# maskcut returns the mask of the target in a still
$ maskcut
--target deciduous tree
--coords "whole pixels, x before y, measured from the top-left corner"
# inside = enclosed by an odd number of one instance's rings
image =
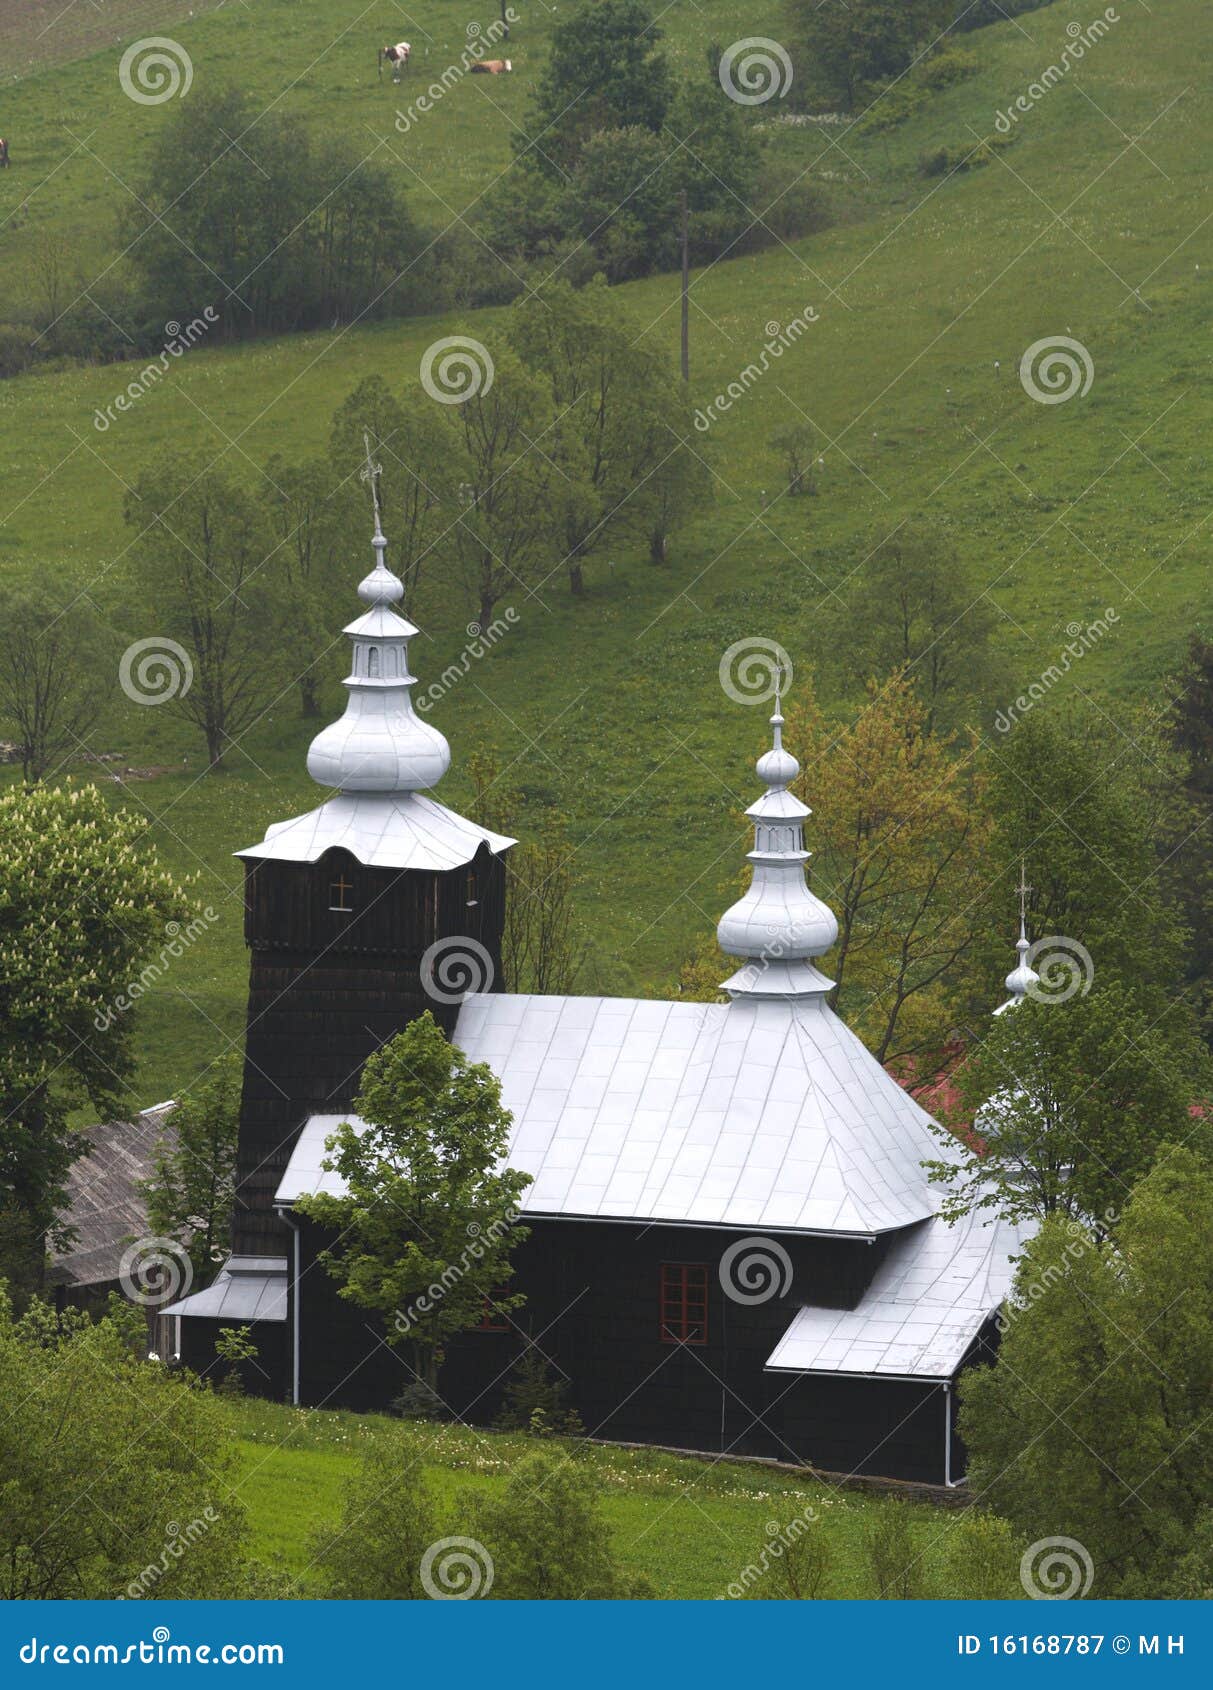
[[[238,1052],[230,1051],[216,1059],[195,1084],[185,1091],[166,1122],[166,1132],[155,1148],[152,1176],[143,1184],[149,1227],[158,1235],[176,1239],[187,1250],[193,1267],[193,1287],[200,1289],[210,1284],[229,1246],[235,1193],[237,1146],[241,1094],[242,1066]]]
[[[28,782],[40,781],[53,766],[83,749],[90,728],[95,725],[102,694],[103,639],[96,619],[87,603],[77,600],[69,586],[46,582],[37,593],[8,590],[0,598],[0,720],[11,721],[21,752],[23,778]]]
[[[372,1056],[365,1066],[356,1105],[365,1130],[343,1123],[331,1138],[328,1162],[344,1181],[346,1196],[315,1195],[300,1202],[302,1213],[335,1231],[337,1239],[321,1256],[346,1300],[383,1315],[387,1343],[411,1347],[419,1380],[435,1391],[447,1338],[480,1322],[486,1295],[509,1278],[511,1251],[529,1235],[516,1221],[518,1204],[531,1176],[499,1166],[507,1148],[510,1118],[500,1102],[500,1084],[487,1065],[472,1063],[447,1040],[428,1011]],[[511,1309],[523,1299],[493,1294],[496,1308]]]

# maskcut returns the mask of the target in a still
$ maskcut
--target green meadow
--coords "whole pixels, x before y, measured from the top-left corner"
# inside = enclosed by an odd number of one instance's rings
[[[439,796],[456,808],[468,800],[467,755],[491,747],[529,816],[563,815],[576,848],[579,910],[591,945],[583,990],[645,994],[666,990],[689,947],[712,928],[740,867],[763,714],[732,703],[717,678],[722,652],[745,637],[779,638],[800,674],[822,673],[833,709],[854,704],[830,681],[840,593],[860,591],[870,549],[907,518],[924,513],[952,526],[996,609],[1012,697],[1055,660],[1070,628],[1114,608],[1119,621],[1065,685],[1093,701],[1155,699],[1193,627],[1208,627],[1213,207],[1208,181],[1213,12],[1202,0],[1131,1],[1079,67],[1035,102],[984,166],[928,178],[919,161],[943,147],[962,157],[1061,53],[1075,9],[1061,3],[965,38],[980,72],[923,100],[892,129],[782,121],[778,101],[755,112],[786,159],[819,183],[835,219],[823,233],[693,273],[690,392],[701,408],[757,359],[774,328],[813,308],[812,327],[700,437],[715,489],[660,568],[624,546],[591,564],[586,598],[573,602],[560,569],[515,603],[519,622],[432,710],[455,755]],[[116,648],[157,631],[129,590],[124,490],[157,453],[202,448],[255,481],[269,456],[321,448],[335,406],[373,371],[418,406],[420,356],[437,336],[468,332],[492,349],[508,331],[506,312],[484,311],[195,350],[104,432],[93,421],[139,366],[65,367],[0,382],[0,571],[36,582],[48,568],[69,568],[114,625]],[[509,44],[515,75],[463,79],[401,136],[394,113],[461,52],[467,8],[440,3],[406,26],[396,7],[321,0],[259,0],[178,21],[172,31],[191,58],[194,87],[233,82],[328,133],[352,134],[399,167],[415,218],[436,234],[494,190],[545,54],[549,12],[523,4]],[[115,799],[146,813],[166,857],[217,913],[215,924],[145,1001],[138,1102],[171,1096],[242,1022],[246,976],[236,849],[320,799],[303,766],[311,726],[284,690],[220,772],[206,774],[198,738],[178,716],[128,702],[114,682],[112,706],[92,741],[140,774],[113,783]],[[119,88],[116,48],[6,84],[0,109],[15,168],[0,174],[0,273],[13,299],[36,287],[47,232],[70,228],[73,280],[124,275],[117,227],[140,156],[168,109],[134,105]],[[422,587],[413,668],[424,684],[461,656],[474,606],[442,559]],[[1025,348],[1056,335],[1080,340],[1094,365],[1089,391],[1057,405],[1034,401],[1017,375]],[[700,72],[708,44],[735,38],[734,6],[676,0],[660,21],[681,72]],[[677,357],[677,279],[663,275],[624,288],[640,341],[666,361]],[[816,497],[787,497],[771,437],[800,417],[812,419],[823,460]],[[342,708],[343,641],[370,546],[351,534],[348,596],[332,606],[326,709]],[[414,42],[414,65],[399,88],[376,76],[375,47],[404,34]],[[1004,683],[975,704],[973,725],[988,737],[1008,698]],[[767,0],[746,16],[747,33],[783,35],[782,8]]]

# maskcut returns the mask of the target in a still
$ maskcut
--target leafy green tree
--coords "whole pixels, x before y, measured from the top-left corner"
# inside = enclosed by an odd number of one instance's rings
[[[866,1519],[862,1542],[863,1561],[869,1584],[869,1595],[874,1598],[900,1601],[924,1599],[927,1593],[925,1556],[913,1530],[913,1511],[902,1500],[887,1500],[877,1504]]]
[[[797,420],[771,437],[769,445],[782,458],[786,474],[788,495],[794,496],[815,494],[814,456],[816,449],[816,436],[813,427],[806,420]],[[878,672],[876,668],[869,668],[869,674]]]
[[[354,540],[358,502],[355,487],[338,479],[329,460],[319,456],[292,464],[275,455],[267,464],[260,492],[268,527],[269,564],[280,583],[279,646],[290,674],[297,675],[302,716],[313,717],[319,713],[320,670],[317,657],[332,645],[332,610],[356,569]]]
[[[637,127],[659,132],[671,102],[672,82],[668,64],[659,46],[664,34],[644,0],[585,0],[552,30],[549,56],[540,77],[523,129],[514,142],[515,152],[528,168],[557,179],[572,173],[587,138],[596,132]]]
[[[609,281],[616,283],[675,265],[678,249],[674,191],[669,164],[672,143],[640,124],[594,131],[586,137],[563,198],[563,221],[595,255]]]
[[[948,1600],[1019,1600],[1026,1596],[1019,1576],[1024,1545],[1009,1522],[984,1509],[966,1507],[948,1518],[942,1537],[937,1595]]]
[[[384,1316],[388,1344],[409,1343],[421,1381],[436,1390],[446,1339],[480,1322],[486,1294],[511,1277],[511,1251],[530,1234],[516,1223],[519,1199],[531,1176],[499,1167],[508,1146],[510,1117],[500,1102],[500,1084],[487,1065],[471,1063],[444,1035],[428,1011],[367,1060],[356,1105],[366,1130],[343,1123],[332,1137],[328,1161],[346,1183],[346,1196],[315,1195],[300,1202],[301,1212],[339,1235],[321,1258],[347,1300]],[[520,1307],[522,1296],[496,1298],[499,1308]]]
[[[676,378],[637,343],[636,328],[601,276],[577,292],[566,281],[553,284],[515,308],[511,339],[526,363],[548,379],[555,416],[551,453],[561,467],[583,477],[584,495],[564,502],[563,556],[574,595],[584,591],[583,571],[588,559],[619,535],[640,530],[657,517],[653,500],[664,493],[663,531],[679,512],[679,484],[673,473],[653,488],[649,478],[679,449],[679,437],[669,426],[678,409]]]
[[[1209,1400],[1213,1385],[1213,1177],[1206,1157],[1184,1148],[1163,1147],[1151,1173],[1133,1190],[1112,1248],[1054,1214],[1025,1249],[1008,1306],[998,1362],[966,1373],[961,1383],[960,1430],[969,1451],[970,1489],[1032,1543],[1059,1535],[1077,1540],[1092,1559],[1095,1597],[1178,1595],[1176,1569],[1208,1516],[1208,1498],[1213,1492],[1213,1443],[1209,1429]]]
[[[388,548],[387,560],[406,588],[401,608],[407,613],[414,604],[424,565],[436,555],[435,548],[456,515],[458,504],[442,500],[443,472],[452,448],[449,421],[435,414],[433,405],[403,405],[393,396],[381,376],[373,375],[360,382],[334,414],[329,448],[333,471],[343,489],[357,489],[365,502],[364,525],[369,519],[369,495],[361,478],[365,467],[366,435],[370,439]]]
[[[644,1594],[621,1570],[614,1555],[609,1528],[601,1512],[600,1490],[591,1472],[555,1450],[539,1448],[517,1462],[500,1494],[476,1497],[472,1504],[472,1534],[488,1551],[495,1569],[491,1596],[505,1600],[609,1600]]]
[[[1117,982],[1097,983],[1084,997],[1078,975],[1070,975],[1063,989],[1076,988],[1064,1002],[1029,997],[988,1023],[951,1076],[958,1096],[955,1126],[973,1126],[959,1141],[960,1165],[953,1174],[945,1212],[955,1217],[974,1209],[992,1209],[1012,1219],[1061,1217],[1107,1232],[1113,1229],[1134,1183],[1149,1169],[1161,1143],[1190,1141],[1213,1151],[1213,1139],[1201,1116],[1191,1111],[1210,1095],[1210,1060],[1185,1017],[1151,1018]],[[949,1177],[946,1163],[935,1168],[941,1180]]]
[[[835,611],[832,644],[843,666],[844,680],[857,685],[903,667],[926,705],[926,731],[959,727],[976,699],[1003,695],[1005,668],[992,645],[1000,618],[983,593],[983,585],[969,557],[962,555],[948,530],[935,522],[909,520],[864,549],[864,561],[851,580],[844,607]]]
[[[0,1229],[17,1235],[15,1250],[35,1284],[41,1279],[46,1242],[67,1244],[71,1233],[59,1220],[66,1204],[65,1178],[73,1162],[88,1149],[88,1139],[68,1126],[71,1108],[87,1104],[104,1116],[118,1114],[134,1069],[133,1012],[120,1006],[135,995],[150,964],[154,976],[173,959],[165,924],[191,914],[188,896],[160,863],[141,815],[110,806],[94,786],[72,790],[38,787],[28,791],[10,789],[0,796]]]
[[[262,508],[243,486],[205,459],[163,459],[138,479],[125,502],[125,518],[135,534],[132,550],[134,579],[143,615],[156,618],[155,633],[182,645],[189,658],[192,676],[174,655],[165,666],[171,704],[203,731],[210,767],[219,766],[242,730],[255,722],[272,697],[279,666],[274,658],[279,575],[273,564],[274,547]],[[162,701],[140,697],[139,703]]]
[[[1127,714],[1112,728],[1102,712],[1054,709],[1041,705],[1019,719],[1006,737],[985,741],[990,786],[988,804],[994,827],[988,858],[989,879],[998,899],[986,907],[987,928],[981,958],[984,978],[994,977],[1007,951],[1007,910],[1014,910],[1014,885],[1024,864],[1029,884],[1028,931],[1033,936],[1060,935],[1087,948],[1100,979],[1116,978],[1147,1006],[1161,1010],[1175,998],[1185,972],[1185,933],[1165,894],[1166,880],[1160,868],[1158,842],[1171,836],[1178,783],[1168,766],[1168,752],[1146,724]]]
[[[237,1462],[217,1406],[206,1393],[185,1388],[162,1368],[135,1359],[119,1330],[107,1319],[93,1326],[83,1316],[62,1318],[36,1303],[22,1320],[14,1321],[8,1298],[0,1289],[0,1494],[0,1597],[13,1601],[116,1598],[209,1599],[247,1595],[246,1522],[237,1493]]]
[[[848,0],[847,5],[817,0],[790,0],[794,40],[793,63],[803,70],[802,81],[811,81],[853,106],[866,85],[898,76],[912,64],[917,51],[927,48],[950,24],[955,14],[955,0]]]
[[[155,1235],[177,1240],[189,1254],[193,1270],[193,1285],[200,1290],[211,1283],[229,1245],[235,1196],[238,1129],[241,1097],[242,1067],[238,1052],[230,1051],[218,1058],[179,1100],[156,1147],[151,1178],[142,1183],[149,1225]]]
[[[1199,995],[1207,1035],[1213,1027],[1213,924],[1207,917],[1213,902],[1213,644],[1198,633],[1191,635],[1185,661],[1175,683],[1168,724],[1170,739],[1178,755],[1185,803],[1170,827],[1163,829],[1163,869],[1170,896],[1193,935],[1187,977]]]
[[[209,305],[219,315],[220,333],[230,337],[261,331],[283,331],[402,311],[415,303],[422,283],[417,263],[423,248],[401,196],[397,171],[363,157],[364,150],[342,137],[314,138],[305,122],[276,110],[259,111],[242,91],[197,89],[165,116],[134,180],[134,196],[124,222],[131,260],[143,283],[148,314],[188,320]]]
[[[343,1600],[422,1600],[429,1595],[421,1580],[421,1565],[427,1549],[441,1537],[434,1501],[424,1478],[424,1447],[413,1433],[395,1430],[379,1433],[367,1449],[357,1476],[345,1486],[341,1519],[336,1529],[322,1529],[314,1535],[309,1551],[325,1596]]]
[[[565,501],[588,497],[584,480],[576,466],[570,478],[571,447],[566,447],[560,469],[552,458],[550,433],[554,418],[544,378],[526,371],[517,356],[507,349],[494,349],[494,380],[486,393],[484,386],[455,407],[453,448],[448,454],[444,485],[446,497],[456,514],[451,538],[482,629],[490,627],[496,605],[508,594],[525,600],[550,570],[553,552],[566,525]]]
[[[23,779],[28,783],[42,780],[52,766],[82,750],[90,729],[95,725],[100,704],[103,642],[98,622],[87,603],[77,597],[66,583],[42,580],[37,592],[7,589],[0,593],[0,721],[11,723],[20,749]]]

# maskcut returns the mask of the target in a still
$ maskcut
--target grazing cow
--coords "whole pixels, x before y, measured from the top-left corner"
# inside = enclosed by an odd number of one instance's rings
[[[512,62],[508,59],[497,59],[476,62],[470,68],[471,74],[479,73],[495,75],[512,72]]]
[[[378,64],[380,79],[382,74],[382,66],[385,61],[393,66],[393,82],[399,82],[403,70],[407,68],[411,52],[411,45],[406,42],[400,42],[392,46],[384,46],[380,51]]]
[[[0,169],[8,168],[10,163],[9,154],[9,147],[6,139],[0,137]]]

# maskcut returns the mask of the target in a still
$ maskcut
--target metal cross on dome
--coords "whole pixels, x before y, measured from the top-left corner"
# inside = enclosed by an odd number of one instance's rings
[[[1021,871],[1019,884],[1016,889],[1019,897],[1019,905],[1021,920],[1021,930],[1026,920],[1026,904],[1028,894],[1034,890],[1026,881],[1026,861],[1021,857]]]
[[[372,494],[376,533],[380,532],[382,527],[378,491],[378,479],[382,473],[382,466],[374,462],[369,431],[364,430],[364,443],[366,455],[366,464],[360,472],[360,479],[369,483]]]

